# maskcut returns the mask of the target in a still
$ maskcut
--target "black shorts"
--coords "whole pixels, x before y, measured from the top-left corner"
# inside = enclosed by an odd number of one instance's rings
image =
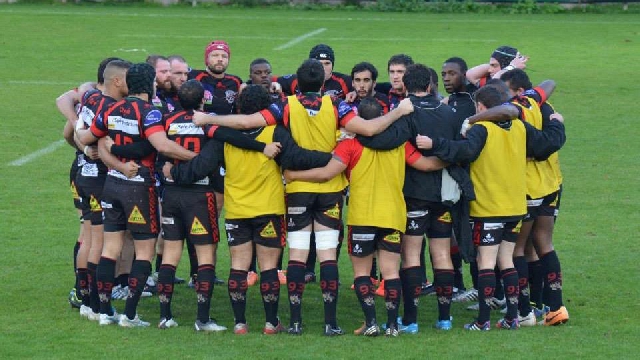
[[[266,215],[248,219],[225,219],[225,227],[227,235],[227,239],[229,246],[237,246],[252,241],[257,244],[267,247],[276,248],[284,248],[286,241],[286,229],[284,221],[284,215]]]
[[[166,186],[164,189],[164,194],[162,198],[162,213],[161,222],[163,238],[167,241],[180,241],[186,238],[195,245],[202,245],[217,244],[219,241],[219,232],[217,210],[215,196],[213,191],[208,191],[186,190],[176,186]]]
[[[348,253],[353,256],[358,257],[365,257],[371,255],[377,250],[383,250],[394,253],[400,254],[401,250],[401,243],[402,233],[397,230],[393,229],[365,226],[348,226]]]
[[[472,237],[475,246],[484,246],[499,245],[502,241],[513,242],[515,243],[522,224],[522,220],[506,222],[490,222],[479,220],[472,220]]]
[[[84,154],[80,154],[75,157],[71,165],[69,174],[70,184],[70,190],[71,190],[74,207],[79,210],[84,210],[84,207],[78,192],[76,184],[76,178],[78,173],[81,168],[79,165],[80,162],[84,162]]]
[[[80,175],[79,173],[76,181],[78,193],[80,195],[83,206],[83,219],[91,222],[92,225],[103,225],[103,210],[101,204],[103,190],[106,179],[106,175],[95,178],[87,178]]]
[[[428,238],[450,238],[452,233],[452,221],[450,208],[439,202],[426,201],[413,198],[406,198],[407,216],[406,235],[415,236],[422,236],[426,234]]]
[[[559,191],[557,191],[538,199],[532,199],[527,195],[527,213],[523,221],[527,222],[535,220],[539,216],[554,216],[559,197]]]
[[[113,232],[129,230],[135,240],[142,240],[157,237],[159,231],[158,220],[158,201],[154,185],[149,185],[134,183],[130,181],[119,179],[112,176],[107,176],[103,192],[101,205],[103,209],[104,217],[104,232]]]
[[[287,229],[289,232],[294,231],[298,231],[311,224],[315,221],[334,230],[339,230],[342,223],[343,192],[334,192],[332,193],[291,193],[286,195],[287,215]]]

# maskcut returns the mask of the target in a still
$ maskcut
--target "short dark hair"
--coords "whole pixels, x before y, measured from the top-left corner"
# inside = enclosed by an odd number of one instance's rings
[[[237,98],[238,111],[243,114],[252,114],[267,108],[271,105],[271,97],[267,90],[262,85],[252,84],[246,86]]]
[[[155,68],[157,64],[158,61],[161,60],[169,61],[168,58],[162,55],[153,54],[148,56],[147,57],[145,61],[145,62]]]
[[[527,90],[533,87],[531,82],[526,72],[520,69],[513,69],[515,70],[508,71],[502,74],[500,78],[504,83],[509,82],[508,86],[512,91],[516,91],[520,88]]]
[[[104,84],[104,71],[109,63],[112,61],[117,60],[123,60],[123,59],[115,57],[110,57],[102,60],[99,65],[97,72],[97,83],[100,84]]]
[[[368,62],[362,62],[357,64],[352,68],[351,73],[351,77],[353,80],[355,73],[366,71],[370,71],[372,79],[372,81],[376,81],[378,76],[378,72],[374,65]]]
[[[383,115],[383,109],[380,103],[374,98],[369,96],[362,99],[359,104],[357,110],[359,116],[366,120],[370,120]]]
[[[507,102],[510,98],[509,89],[505,83],[502,80],[498,79],[492,79],[494,78],[490,79],[486,82],[485,87],[487,86],[496,88],[502,95],[502,102]]]
[[[422,92],[426,91],[431,82],[431,74],[428,67],[422,64],[414,64],[408,66],[403,77],[403,82],[406,88],[408,93]]]
[[[315,59],[306,59],[297,70],[296,74],[298,79],[298,85],[299,89],[302,93],[309,92],[316,92],[320,91],[324,82],[324,68],[321,62]]]
[[[411,56],[404,54],[398,54],[394,55],[389,59],[387,69],[392,65],[399,65],[397,64],[404,65],[406,68],[410,65],[414,64],[414,62]]]
[[[195,110],[199,108],[201,104],[204,97],[204,87],[198,80],[192,79],[187,81],[181,85],[178,91],[178,97],[181,104],[184,110]]]
[[[457,64],[463,74],[467,74],[466,73],[468,69],[468,66],[465,60],[459,57],[452,57],[446,60],[445,60],[444,64],[451,63]]]
[[[270,66],[271,66],[270,62],[267,59],[263,58],[256,58],[258,59],[254,59],[250,64],[250,69],[249,69],[251,72],[251,68],[255,65],[262,64],[266,64]]]
[[[500,105],[504,103],[504,95],[502,91],[496,86],[487,86],[485,85],[475,92],[474,96],[477,103],[482,103],[485,107],[490,108]]]

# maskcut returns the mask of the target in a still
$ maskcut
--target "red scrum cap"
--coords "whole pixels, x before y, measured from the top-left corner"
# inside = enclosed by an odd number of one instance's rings
[[[204,57],[205,55],[205,63],[206,63],[208,56],[212,51],[217,50],[221,50],[227,53],[227,54],[230,58],[230,49],[228,43],[224,41],[220,40],[215,40],[208,44],[205,50]]]

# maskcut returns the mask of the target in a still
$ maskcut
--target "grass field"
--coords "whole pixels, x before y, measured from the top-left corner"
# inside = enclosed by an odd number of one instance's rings
[[[451,358],[474,357],[635,358],[638,349],[640,301],[637,233],[640,220],[639,165],[640,144],[637,140],[638,59],[640,55],[640,20],[637,15],[442,15],[280,11],[264,10],[71,6],[0,5],[0,122],[0,228],[3,240],[0,249],[0,358],[216,358]],[[494,48],[509,43],[532,57],[527,70],[535,83],[550,77],[559,83],[551,101],[566,118],[568,141],[560,156],[565,180],[561,214],[555,230],[555,242],[563,267],[565,301],[572,321],[558,328],[526,328],[516,332],[465,333],[460,327],[474,315],[459,304],[453,304],[454,330],[445,334],[429,328],[437,317],[434,297],[422,297],[419,318],[421,333],[396,339],[362,339],[350,335],[328,339],[321,336],[322,306],[318,284],[310,285],[305,295],[303,312],[307,330],[301,338],[260,336],[264,317],[257,287],[249,290],[248,318],[251,334],[241,338],[230,333],[211,335],[195,334],[191,326],[195,318],[195,296],[186,286],[179,286],[174,297],[174,313],[181,327],[163,332],[154,328],[128,331],[114,326],[102,328],[81,318],[65,301],[73,280],[71,253],[79,229],[68,191],[68,169],[73,157],[71,148],[59,143],[64,122],[53,101],[60,94],[82,82],[94,79],[98,61],[109,56],[120,56],[138,63],[149,53],[183,54],[195,69],[203,66],[203,47],[214,38],[228,39],[232,53],[229,72],[247,78],[249,61],[257,57],[269,58],[276,74],[293,73],[313,45],[324,41],[336,50],[336,70],[348,73],[354,63],[368,59],[380,69],[382,82],[386,80],[385,64],[390,55],[403,52],[439,71],[442,61],[451,56],[462,56],[470,64],[485,63]],[[342,284],[338,316],[340,324],[349,332],[361,325],[362,313],[353,292],[348,289],[352,271],[345,255],[340,259]],[[211,314],[228,327],[234,323],[225,286],[215,289]],[[157,299],[142,299],[139,313],[156,324],[159,313]],[[218,273],[228,275],[227,246],[220,245]],[[17,166],[9,164],[50,145],[52,150]],[[281,298],[281,318],[288,323],[286,296]],[[187,276],[186,258],[177,275]],[[120,311],[124,303],[114,302]]]

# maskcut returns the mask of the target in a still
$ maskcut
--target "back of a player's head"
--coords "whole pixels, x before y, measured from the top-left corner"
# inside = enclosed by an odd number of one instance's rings
[[[297,70],[296,74],[297,76],[299,89],[302,93],[309,92],[316,92],[320,91],[324,82],[325,73],[322,63],[315,59],[308,59],[303,62],[301,66]]]
[[[504,103],[504,95],[502,91],[500,91],[498,87],[494,86],[484,86],[475,92],[475,101],[483,105],[487,108],[491,108],[500,105]]]
[[[468,70],[468,66],[465,60],[459,57],[451,57],[444,62],[444,64],[450,63],[458,65],[462,74],[466,74],[467,70]]]
[[[119,60],[113,60],[109,62],[106,66],[104,70],[103,76],[105,82],[112,80],[115,77],[124,75],[132,65],[132,63],[128,61],[117,59]]]
[[[263,86],[255,84],[252,84],[245,87],[237,98],[238,111],[243,114],[252,114],[267,108],[271,105],[271,97],[268,91]]]
[[[202,103],[202,99],[204,98],[204,88],[198,80],[193,79],[187,81],[183,84],[181,86],[178,91],[178,97],[181,104],[184,110],[195,110],[199,108]]]
[[[376,81],[378,76],[378,72],[374,65],[368,62],[362,62],[357,64],[352,68],[351,73],[351,78],[353,79],[355,74],[360,72],[369,71],[371,74],[371,80],[375,82]]]
[[[509,94],[509,89],[505,83],[502,80],[498,79],[492,79],[494,78],[490,79],[486,82],[485,87],[492,87],[498,90],[500,93],[502,97],[502,102],[507,102],[511,97],[510,92]]]
[[[531,89],[533,87],[531,82],[526,72],[520,69],[513,69],[515,70],[508,71],[502,74],[500,78],[511,90],[515,92],[521,88],[525,90]]]
[[[439,83],[439,79],[438,74],[435,70],[435,69],[429,67],[428,69],[430,76],[430,84],[432,84],[432,88],[437,88],[437,87]]]
[[[403,77],[403,83],[406,88],[408,93],[426,92],[428,87],[431,82],[431,74],[428,67],[422,64],[414,64],[407,67]]]
[[[147,63],[138,63],[131,66],[127,72],[126,81],[130,95],[143,94],[147,94],[150,100],[153,96],[155,80],[155,69]]]
[[[404,65],[406,68],[410,65],[414,64],[414,62],[411,56],[404,54],[396,54],[391,57],[388,62],[388,66],[387,69],[392,65]]]
[[[375,98],[371,97],[364,97],[360,102],[357,109],[359,116],[366,120],[370,120],[383,115],[383,109],[381,105]]]
[[[309,55],[309,59],[324,60],[329,60],[333,64],[335,64],[335,57],[333,49],[329,46],[325,44],[318,44],[311,49]]]
[[[150,65],[155,69],[156,65],[157,65],[158,61],[162,60],[169,61],[168,58],[162,55],[154,54],[147,56],[145,62]]]
[[[518,50],[515,48],[508,46],[500,46],[492,53],[491,57],[495,59],[499,64],[501,69],[509,65],[512,60],[517,56]]]
[[[122,60],[122,59],[115,57],[108,57],[110,58],[106,58],[100,62],[97,72],[97,80],[98,84],[103,84],[104,82],[104,72],[107,66],[111,61],[118,60]]]

